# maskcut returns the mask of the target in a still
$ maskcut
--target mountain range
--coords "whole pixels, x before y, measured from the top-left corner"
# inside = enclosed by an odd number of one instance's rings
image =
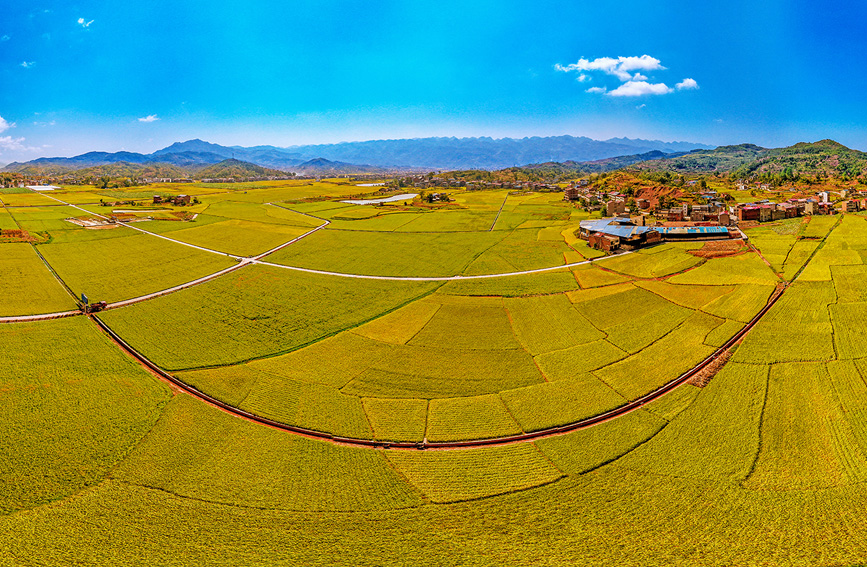
[[[572,161],[583,162],[654,151],[666,154],[713,148],[703,144],[620,138],[603,141],[565,135],[564,136],[492,139],[488,137],[470,138],[428,138],[366,141],[334,144],[294,146],[285,148],[270,146],[222,146],[197,139],[174,143],[150,154],[127,152],[89,152],[72,157],[45,157],[22,163],[10,163],[3,170],[28,174],[58,174],[80,169],[117,163],[145,165],[152,164],[167,164],[195,171],[231,158],[272,169],[307,174],[379,172],[418,169],[430,170],[495,169],[531,163]]]

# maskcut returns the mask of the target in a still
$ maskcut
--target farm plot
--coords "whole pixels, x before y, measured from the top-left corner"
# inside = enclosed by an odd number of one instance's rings
[[[528,230],[516,230],[482,253],[465,271],[465,275],[472,275],[515,272],[550,267],[565,264],[564,253],[570,250],[562,239],[552,240],[538,238],[546,230],[530,229]]]
[[[674,379],[710,354],[714,350],[703,342],[708,333],[721,324],[722,320],[706,314],[697,312],[671,332],[636,354],[594,372],[594,374],[626,398],[631,400],[648,393]]]
[[[767,490],[817,489],[864,480],[867,470],[867,461],[834,395],[832,383],[824,363],[787,363],[772,365],[767,400],[762,423],[762,441],[754,471],[744,484],[747,488]]]
[[[665,420],[642,409],[632,412],[621,417],[590,428],[573,432],[565,435],[546,438],[536,442],[541,451],[561,470],[570,475],[578,475],[586,473],[618,459],[657,434],[666,424]]]
[[[813,252],[817,249],[819,242],[814,240],[799,240],[792,247],[787,257],[782,271],[786,280],[792,280],[798,271],[802,268]]]
[[[605,269],[637,278],[658,278],[668,276],[694,267],[702,263],[703,259],[691,254],[674,246],[664,244],[642,252],[606,259],[602,265]]]
[[[269,256],[267,260],[274,263],[320,270],[357,274],[391,276],[450,276],[458,274],[481,253],[502,239],[503,235],[496,233],[452,233],[434,234],[388,233],[335,230],[325,228],[296,243]]]
[[[630,281],[632,279],[623,275],[608,271],[604,269],[605,261],[597,264],[576,267],[572,270],[580,286],[583,289],[613,285]]]
[[[867,353],[867,335],[865,327],[867,312],[867,302],[829,304],[831,320],[833,327],[833,337],[837,358],[844,359],[863,358]]]
[[[142,234],[134,234],[120,238],[111,238],[81,242],[53,243],[39,246],[39,250],[58,274],[76,294],[85,293],[93,300],[118,301],[166,289],[224,269],[234,264],[233,260]]]
[[[539,355],[535,359],[540,369],[548,379],[554,381],[564,379],[574,378],[584,372],[595,370],[627,357],[629,354],[606,340],[599,340],[590,343]]]
[[[489,394],[479,396],[441,399],[435,399],[430,402],[426,435],[427,439],[432,442],[501,437],[521,433],[521,430],[497,394]]]
[[[340,390],[345,394],[367,397],[405,398],[443,398],[459,396],[472,396],[498,392],[542,382],[544,379],[530,356],[521,349],[513,350],[477,350],[403,346],[393,348],[386,356],[370,364]]]
[[[734,359],[741,362],[764,363],[831,360],[835,358],[833,337],[828,305],[836,302],[836,295],[831,282],[795,282],[750,333],[749,340],[744,342],[735,353]]]
[[[500,396],[511,414],[524,431],[533,431],[567,424],[608,411],[626,403],[625,399],[590,373],[573,374],[573,377],[500,392]]]
[[[209,204],[205,212],[209,215],[223,217],[224,219],[243,220],[256,223],[275,224],[300,227],[314,228],[323,222],[292,210],[291,206],[286,207],[268,204],[260,204],[225,200]]]
[[[25,193],[3,193],[0,197],[0,201],[7,206],[11,207],[32,206],[45,206],[58,205],[57,201],[41,194],[28,191]]]
[[[505,446],[455,451],[384,451],[387,457],[399,472],[432,501],[438,503],[466,501],[521,490],[553,482],[563,476],[531,442]]]
[[[105,230],[88,230],[66,221],[65,218],[85,216],[80,210],[66,206],[57,206],[55,207],[33,207],[11,208],[6,210],[21,226],[25,230],[35,233],[48,233],[58,241],[63,241],[71,233],[78,235],[83,232],[92,235],[96,233],[105,233]]]
[[[291,435],[230,416],[187,396],[178,396],[166,409],[164,417],[128,458],[114,473],[114,477],[131,484],[157,488],[184,497],[237,506],[306,511],[354,511],[391,509],[418,505],[422,502],[417,492],[395,473],[378,451],[344,447]]]
[[[335,388],[330,386],[299,382],[265,373],[259,373],[255,382],[239,405],[240,409],[280,422],[345,437],[371,439],[373,435],[359,398],[343,394]]]
[[[432,291],[436,287],[428,283],[385,282],[372,280],[353,280],[293,272],[265,266],[251,266],[192,288],[120,309],[109,311],[99,316],[133,346],[163,368],[174,370],[228,364],[289,351],[370,320]]]
[[[750,472],[756,453],[759,449],[759,427],[768,374],[768,366],[731,363],[727,365],[701,392],[690,406],[680,413],[660,432],[651,440],[620,460],[618,466],[652,473],[683,477],[715,479],[730,481],[743,480]],[[685,384],[676,390],[697,389]]]
[[[516,341],[502,298],[469,298],[438,296],[439,300],[444,302],[434,315],[424,326],[407,344],[415,346],[440,347],[446,346],[451,349],[520,349],[520,344]],[[426,300],[433,301],[435,296]]]
[[[76,305],[62,286],[51,273],[29,244],[25,243],[2,243],[0,247],[0,303],[0,316],[13,316],[55,312],[75,309]]]
[[[287,242],[311,230],[310,226],[295,226],[263,223],[244,220],[224,220],[219,222],[172,231],[170,237],[177,240],[218,251],[243,256],[253,256],[264,252]]]
[[[169,390],[127,358],[84,317],[0,326],[0,342],[3,346],[3,364],[0,368],[0,420],[4,425],[0,442],[0,514],[47,504],[102,481],[112,467],[125,456],[156,422],[170,395]]]
[[[729,294],[734,290],[736,286],[718,286],[682,285],[671,284],[667,282],[654,280],[645,280],[634,283],[639,287],[660,296],[673,303],[694,310],[699,310],[706,305],[719,299]]]
[[[867,301],[867,271],[867,265],[848,265],[846,266],[831,266],[830,269],[833,276],[834,287],[838,298],[838,302],[845,303]]]
[[[750,321],[766,304],[776,287],[769,285],[741,284],[734,287],[733,291],[714,300],[702,306],[701,310],[716,316],[743,322]]]
[[[18,229],[18,226],[13,218],[5,208],[0,207],[0,230],[11,230]]]
[[[442,210],[432,213],[417,215],[415,219],[394,229],[401,232],[472,232],[489,230],[497,215],[497,210],[487,211],[463,210]]]
[[[423,440],[425,435],[428,405],[428,400],[404,398],[365,398],[362,400],[364,409],[376,439],[387,441],[400,441],[419,442]]]
[[[735,256],[711,259],[692,270],[672,276],[668,281],[674,284],[724,285],[745,284],[775,284],[778,280],[772,270],[754,253],[748,253]]]
[[[507,299],[505,303],[514,332],[525,349],[534,356],[547,352],[564,349],[604,338],[604,334],[576,310],[568,298],[562,294],[554,295]]]
[[[564,270],[551,271],[513,276],[481,279],[471,279],[447,282],[441,289],[442,293],[458,295],[475,296],[488,296],[495,295],[507,297],[520,297],[534,295],[560,293],[578,289],[578,284],[572,272]]]

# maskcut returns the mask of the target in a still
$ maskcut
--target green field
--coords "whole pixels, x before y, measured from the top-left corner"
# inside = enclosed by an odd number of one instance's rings
[[[120,349],[87,316],[1,325],[0,565],[221,564],[231,565],[860,565],[867,561],[862,515],[867,502],[867,291],[867,222],[859,215],[771,223],[749,231],[757,252],[707,260],[687,253],[694,244],[659,246],[552,272],[440,282],[340,277],[251,264],[199,285],[97,315],[121,338],[177,378],[230,406],[274,421],[343,438],[410,443],[490,440],[563,426],[622,406],[676,378],[715,350],[764,307],[778,283],[790,281],[783,294],[707,384],[684,384],[635,410],[594,426],[526,441],[470,448],[358,447],[264,426],[172,389]],[[454,202],[436,211],[400,204],[381,207],[342,205],[334,199],[363,192],[348,183],[294,181],[194,187],[204,213],[193,223],[150,221],[136,226],[241,255],[256,254],[321,224],[300,212],[332,219],[332,224],[266,259],[326,271],[395,276],[490,273],[559,265],[585,256],[573,230],[585,215],[557,194],[453,190]],[[69,207],[20,206],[0,211],[46,237],[36,248],[74,291],[111,301],[162,289],[231,266],[235,261],[124,228],[87,230],[68,223]],[[1,316],[74,309],[73,300],[27,243],[0,244]],[[69,187],[57,196],[85,203],[94,191]],[[173,195],[187,186],[166,185],[151,189]]]
[[[14,316],[65,311],[75,309],[77,305],[39,257],[32,246],[27,243],[2,243],[0,247],[0,285],[2,289],[0,296],[0,316]]]

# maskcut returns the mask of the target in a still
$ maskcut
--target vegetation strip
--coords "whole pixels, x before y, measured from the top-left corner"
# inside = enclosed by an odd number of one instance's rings
[[[443,442],[389,442],[337,436],[314,430],[278,422],[237,408],[204,393],[163,370],[127,343],[96,315],[90,316],[119,346],[150,370],[190,395],[233,415],[274,428],[283,430],[307,437],[345,445],[373,448],[398,449],[453,449],[503,445],[554,436],[590,427],[627,414],[663,396],[689,380],[704,369],[744,337],[774,305],[788,288],[787,283],[771,296],[768,302],[746,325],[714,352],[695,366],[670,382],[647,394],[613,410],[569,424],[538,430],[533,432],[486,439]]]

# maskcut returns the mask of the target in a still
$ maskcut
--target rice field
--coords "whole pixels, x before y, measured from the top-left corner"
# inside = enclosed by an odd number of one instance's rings
[[[854,565],[864,563],[863,509],[867,504],[867,358],[864,351],[866,226],[862,217],[849,215],[763,227],[754,240],[774,270],[755,253],[706,260],[687,254],[687,246],[662,246],[580,267],[530,275],[443,283],[338,278],[252,264],[198,286],[98,315],[125,340],[176,377],[234,407],[292,425],[340,436],[389,442],[482,440],[561,426],[617,408],[677,377],[733,335],[763,307],[778,283],[805,268],[772,309],[740,343],[728,363],[702,388],[687,383],[637,410],[586,429],[503,446],[440,450],[357,448],[303,437],[240,419],[169,388],[126,356],[86,317],[0,325],[0,393],[4,427],[0,450],[0,564],[37,564],[196,564],[383,564]],[[168,233],[201,235],[250,253],[319,221],[263,204],[275,201],[347,225],[377,227],[318,231],[340,235],[337,250],[314,239],[296,256],[333,271],[445,273],[568,262],[581,248],[569,235],[572,211],[550,194],[458,193],[454,210],[379,213],[303,198],[352,194],[352,186],[327,183],[282,183],[220,188],[220,195],[201,195],[209,213]],[[160,240],[122,228],[91,232],[64,222],[64,207],[20,207],[11,214],[51,237],[37,247],[73,289],[92,286],[107,299],[188,280],[212,266]],[[16,269],[20,287],[3,280],[10,313],[41,298],[40,312],[72,301],[26,244],[2,244],[0,279]],[[385,243],[403,243],[374,258],[342,258],[344,249],[377,250]],[[268,237],[243,239],[246,229]]]

